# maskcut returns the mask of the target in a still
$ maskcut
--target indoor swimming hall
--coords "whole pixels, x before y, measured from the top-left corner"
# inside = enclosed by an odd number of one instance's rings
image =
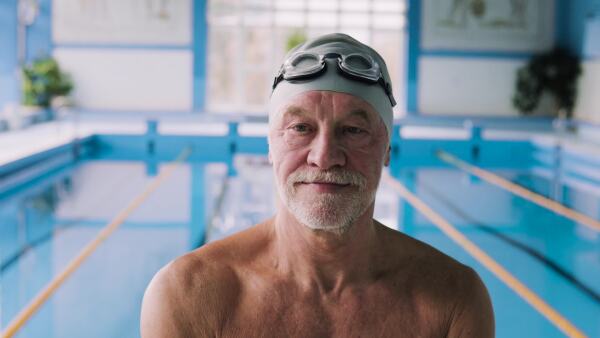
[[[475,270],[487,289],[493,307],[496,337],[600,337],[600,35],[600,0],[449,1],[419,0],[85,0],[1,0],[0,5],[0,337],[139,337],[143,295],[156,272],[174,259],[270,219],[278,212],[278,189],[269,152],[269,105],[275,75],[291,47],[333,31],[347,34],[379,51],[387,65],[395,102],[389,147],[390,164],[384,167],[376,194],[373,218],[388,227],[423,242]],[[406,337],[400,330],[385,336]]]

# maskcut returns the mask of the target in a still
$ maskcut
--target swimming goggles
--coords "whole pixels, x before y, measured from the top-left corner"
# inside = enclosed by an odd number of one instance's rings
[[[297,52],[287,59],[281,67],[274,80],[272,88],[274,90],[279,83],[284,80],[291,81],[308,79],[318,77],[326,71],[327,64],[326,59],[337,58],[337,65],[340,74],[351,79],[373,84],[377,83],[383,88],[391,103],[392,107],[397,105],[392,93],[391,84],[385,80],[379,65],[372,57],[366,54],[358,53],[343,55],[336,53],[328,53],[323,55],[309,52]]]

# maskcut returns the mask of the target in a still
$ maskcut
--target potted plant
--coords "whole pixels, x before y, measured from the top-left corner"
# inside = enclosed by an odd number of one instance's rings
[[[517,71],[516,91],[513,97],[513,104],[522,114],[530,114],[535,110],[544,94],[547,93],[552,97],[554,105],[553,109],[553,113],[556,117],[571,119],[576,102],[577,92],[577,80],[582,72],[579,58],[570,54],[567,50],[560,48],[556,48],[548,52],[536,55],[524,66]]]
[[[46,119],[50,119],[53,117],[52,106],[53,101],[62,97],[66,97],[73,90],[73,84],[70,76],[62,71],[56,61],[51,57],[44,57],[34,60],[31,64],[23,66],[22,71],[22,104],[26,107],[33,111],[38,110],[43,110],[46,114]]]

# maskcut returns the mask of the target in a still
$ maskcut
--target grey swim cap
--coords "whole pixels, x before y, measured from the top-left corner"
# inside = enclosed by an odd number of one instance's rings
[[[294,96],[307,91],[322,90],[346,93],[361,98],[372,106],[379,114],[386,127],[390,141],[393,120],[392,103],[391,99],[379,83],[368,83],[341,75],[338,69],[337,60],[331,59],[326,59],[327,64],[325,73],[319,75],[300,80],[282,81],[277,84],[271,95],[269,106],[269,118],[278,111],[281,106]],[[391,81],[384,60],[375,50],[347,35],[339,33],[335,33],[318,37],[299,45],[286,54],[285,61],[297,52],[308,52],[323,55],[330,53],[336,53],[342,55],[349,55],[355,53],[360,53],[370,56],[379,66],[385,82],[390,85],[389,89],[391,94]]]

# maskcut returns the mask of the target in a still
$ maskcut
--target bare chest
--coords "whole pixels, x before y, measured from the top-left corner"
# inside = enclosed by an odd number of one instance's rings
[[[357,292],[352,292],[330,299],[292,292],[286,293],[273,289],[247,295],[241,299],[236,310],[224,322],[222,336],[227,337],[397,337],[443,337],[447,331],[446,322],[438,312],[428,308],[408,295],[384,290],[364,290]]]

